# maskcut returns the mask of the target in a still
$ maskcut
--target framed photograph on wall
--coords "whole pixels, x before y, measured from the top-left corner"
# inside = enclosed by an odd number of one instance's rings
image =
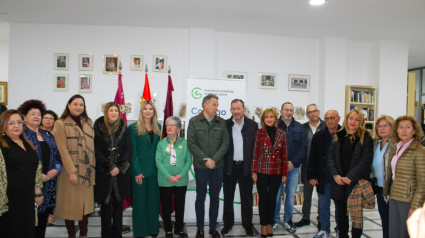
[[[69,54],[67,53],[54,53],[54,69],[57,70],[68,70],[69,68]]]
[[[144,56],[142,55],[131,55],[131,68],[129,68],[133,71],[143,71],[143,66]]]
[[[120,56],[117,54],[105,54],[103,58],[103,73],[106,74],[115,74],[115,75],[119,74],[119,70]]]
[[[92,91],[92,86],[93,82],[92,79],[92,75],[90,74],[80,74],[79,77],[79,92],[82,93],[91,93]]]
[[[68,85],[69,85],[68,81],[69,75],[67,74],[55,74],[54,77],[54,91],[68,91]]]
[[[276,89],[277,78],[277,74],[275,73],[259,73],[259,88],[268,89]]]
[[[156,72],[166,72],[167,68],[167,56],[163,55],[154,55],[153,58],[153,66],[154,64],[153,71]]]
[[[242,79],[246,80],[247,78],[247,73],[245,72],[224,72],[224,78],[231,79]]]
[[[308,75],[303,75],[291,74],[289,75],[288,86],[288,90],[291,91],[306,91],[306,92],[310,91],[310,76]]]
[[[93,55],[89,54],[79,54],[79,70],[82,71],[93,71]]]
[[[7,86],[8,82],[0,82],[0,104],[5,105],[7,105],[8,101],[7,103],[8,95]]]

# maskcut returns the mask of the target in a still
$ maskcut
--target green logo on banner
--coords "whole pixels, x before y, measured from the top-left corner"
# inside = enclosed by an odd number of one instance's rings
[[[192,90],[191,94],[194,99],[198,99],[202,97],[201,88],[197,87],[196,87]]]

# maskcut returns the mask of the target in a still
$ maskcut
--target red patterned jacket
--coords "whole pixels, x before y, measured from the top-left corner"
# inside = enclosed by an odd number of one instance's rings
[[[283,130],[277,128],[276,132],[275,141],[273,146],[265,128],[262,128],[257,131],[256,140],[254,148],[252,163],[252,173],[271,174],[282,174],[283,176],[287,176],[287,155],[286,136]]]

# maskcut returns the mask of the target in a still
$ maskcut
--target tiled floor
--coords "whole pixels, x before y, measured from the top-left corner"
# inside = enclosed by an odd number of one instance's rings
[[[274,237],[280,238],[281,237],[312,238],[317,232],[317,223],[316,219],[317,213],[317,201],[314,201],[313,204],[311,218],[311,224],[297,229],[297,232],[292,234],[288,233],[281,225],[274,233]],[[372,238],[378,238],[382,236],[380,217],[376,207],[374,210],[364,210],[364,226],[363,237]],[[63,220],[57,219],[55,226],[51,226],[47,228],[46,237],[67,237],[66,229]],[[96,216],[91,216],[89,219],[89,227],[88,238],[95,238],[100,237],[100,233],[101,229],[100,224],[100,217]],[[234,238],[239,237],[246,237],[245,232],[240,223],[237,223],[229,233],[224,237],[230,237]],[[196,227],[196,223],[186,223],[186,229],[189,237],[195,237],[197,228]],[[124,213],[123,223],[129,225],[132,223],[131,214],[131,210],[127,209]],[[293,221],[295,222],[301,219],[301,206],[296,206],[294,212]],[[260,228],[258,214],[254,214],[253,221],[255,227],[259,232]],[[332,230],[335,227],[335,221],[333,213],[334,209],[332,205],[332,211],[331,226]],[[162,228],[160,228],[159,238],[164,237],[164,232]],[[133,237],[132,231],[131,233],[124,234],[123,237]],[[331,232],[331,236],[335,237],[335,232]],[[206,237],[209,237],[206,229]],[[219,232],[222,227],[218,227]],[[259,237],[258,233],[257,237]]]

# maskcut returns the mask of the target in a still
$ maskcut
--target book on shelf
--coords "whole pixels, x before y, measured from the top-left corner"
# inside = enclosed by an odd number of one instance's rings
[[[350,101],[356,103],[375,103],[375,92],[373,91],[354,90],[353,90],[351,90]]]

